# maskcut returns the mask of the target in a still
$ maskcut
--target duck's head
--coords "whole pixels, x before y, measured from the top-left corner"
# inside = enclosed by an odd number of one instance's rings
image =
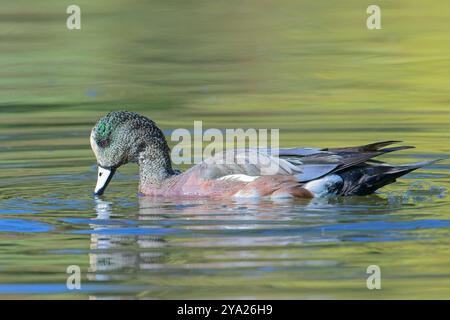
[[[92,130],[90,138],[91,147],[97,160],[98,168],[98,175],[94,195],[102,195],[112,178],[117,168],[129,162],[133,162],[142,163],[163,157],[167,160],[169,150],[167,143],[161,130],[157,127],[153,121],[145,117],[135,113],[126,111],[115,111],[109,113],[98,121]]]

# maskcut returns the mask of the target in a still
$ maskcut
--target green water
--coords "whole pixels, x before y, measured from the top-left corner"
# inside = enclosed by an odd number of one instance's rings
[[[315,201],[259,202],[158,201],[137,197],[137,167],[130,165],[121,168],[102,199],[91,197],[96,177],[95,159],[89,148],[89,131],[97,119],[109,110],[126,109],[142,113],[156,121],[166,133],[179,127],[192,129],[194,120],[203,120],[203,128],[280,128],[281,146],[341,146],[396,139],[418,147],[382,158],[397,163],[449,157],[450,93],[450,37],[448,21],[450,2],[413,0],[377,1],[382,10],[382,30],[368,30],[365,24],[367,3],[355,0],[325,1],[111,1],[76,1],[82,12],[82,30],[66,30],[66,3],[54,0],[43,1],[19,0],[2,4],[0,16],[0,298],[324,298],[328,299],[345,298],[450,298],[450,199],[449,194],[450,160],[416,172],[382,190],[377,196]],[[382,290],[366,289],[366,267],[379,264],[382,272]],[[67,266],[78,265],[82,271],[81,290],[66,289]]]

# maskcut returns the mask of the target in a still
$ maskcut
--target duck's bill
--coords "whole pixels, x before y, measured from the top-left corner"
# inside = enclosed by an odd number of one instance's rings
[[[107,168],[99,166],[98,165],[98,170],[97,183],[95,188],[94,195],[99,196],[103,194],[106,188],[114,175],[115,171],[115,168]]]

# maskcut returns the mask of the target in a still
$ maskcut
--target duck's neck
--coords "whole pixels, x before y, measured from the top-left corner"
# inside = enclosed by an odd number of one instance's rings
[[[163,182],[167,179],[175,174],[172,168],[171,163],[169,152],[169,149],[166,144],[165,146],[147,146],[139,155],[138,161],[140,174],[140,190],[151,188],[160,188]]]

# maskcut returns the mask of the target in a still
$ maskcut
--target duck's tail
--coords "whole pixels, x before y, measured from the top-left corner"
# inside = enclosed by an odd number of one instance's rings
[[[346,196],[355,195],[366,195],[371,194],[380,188],[396,181],[396,179],[410,172],[425,166],[428,166],[441,160],[439,158],[438,160],[426,161],[411,164],[399,165],[390,165],[376,161],[372,161],[356,166],[349,168],[346,170],[336,173],[338,175],[342,178],[342,183],[337,191],[338,194]]]

